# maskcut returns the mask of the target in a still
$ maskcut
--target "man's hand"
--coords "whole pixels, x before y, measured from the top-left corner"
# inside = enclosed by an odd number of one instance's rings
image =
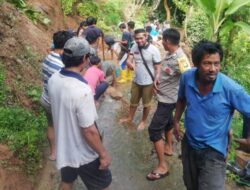
[[[174,122],[174,126],[173,133],[177,141],[180,141],[182,139],[180,131],[180,127],[179,122]]]
[[[135,68],[134,64],[133,64],[129,62],[127,62],[127,66],[130,70],[134,70]]]
[[[159,79],[159,75],[157,75],[155,76],[154,85],[154,89],[156,92],[160,89],[159,88],[158,86],[160,82]]]
[[[101,154],[99,158],[100,164],[99,169],[102,170],[104,170],[108,168],[111,163],[111,159],[110,155],[106,152],[102,155]]]

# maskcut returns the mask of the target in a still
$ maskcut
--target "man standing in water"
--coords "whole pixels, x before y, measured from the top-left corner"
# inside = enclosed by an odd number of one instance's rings
[[[224,190],[224,182],[226,166],[226,160],[228,140],[228,136],[233,113],[235,109],[249,117],[250,115],[250,97],[241,86],[220,72],[221,62],[223,58],[223,52],[220,45],[216,43],[208,41],[201,41],[192,49],[192,60],[195,67],[182,74],[180,81],[176,111],[174,118],[174,134],[178,140],[180,137],[180,126],[179,122],[185,109],[185,121],[184,119],[185,134],[182,143],[182,153],[183,177],[187,190]]]
[[[85,39],[78,37],[74,37],[66,42],[62,59],[65,66],[60,72],[56,73],[50,78],[48,86],[49,94],[51,105],[56,137],[57,168],[61,170],[61,179],[60,190],[71,190],[73,186],[73,183],[77,177],[79,175],[88,189],[93,190],[93,189],[100,190],[106,189],[111,184],[111,173],[108,167],[110,165],[111,159],[108,153],[102,144],[100,134],[95,124],[95,120],[97,119],[97,114],[92,91],[80,74],[83,69],[88,66],[88,55],[90,51],[90,47],[88,43]]]
[[[189,65],[188,60],[185,54],[179,45],[180,39],[180,33],[175,29],[168,29],[163,32],[163,39],[162,43],[164,48],[168,52],[165,59],[162,62],[160,76],[159,80],[159,84],[157,84],[157,94],[158,104],[157,109],[154,115],[148,130],[149,132],[150,139],[154,144],[158,159],[159,163],[155,169],[147,175],[147,180],[156,180],[160,179],[164,177],[169,173],[167,165],[165,161],[164,154],[168,156],[173,156],[172,139],[173,115],[173,111],[175,108],[177,97],[179,85],[179,79],[181,75],[180,65],[183,61],[187,65]],[[162,139],[162,133],[165,132],[166,142]]]
[[[133,45],[130,51],[130,54],[127,60],[127,66],[135,71],[133,82],[132,82],[130,103],[129,114],[127,117],[120,120],[121,123],[126,122],[132,122],[133,119],[140,100],[142,97],[143,109],[143,114],[142,119],[139,124],[137,128],[138,130],[142,130],[145,128],[146,120],[150,111],[151,101],[153,94],[154,81],[158,81],[160,70],[160,65],[161,59],[159,50],[151,44],[147,42],[147,32],[143,29],[136,29],[135,32],[135,40],[136,44]],[[147,71],[146,64],[148,68]]]

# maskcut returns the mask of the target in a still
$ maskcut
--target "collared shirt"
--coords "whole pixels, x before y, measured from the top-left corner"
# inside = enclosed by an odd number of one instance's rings
[[[159,102],[167,103],[172,104],[172,103],[176,103],[179,86],[179,80],[181,73],[179,67],[179,65],[178,60],[183,58],[183,57],[187,58],[181,47],[179,47],[174,53],[170,54],[168,53],[165,58],[162,62],[160,73],[159,86],[159,90],[157,93],[157,97]]]
[[[134,82],[139,85],[149,85],[153,83],[153,82],[144,64],[137,44],[134,44],[131,49],[130,52],[130,54],[132,54],[134,58],[135,65],[135,69]],[[148,45],[142,48],[141,51],[146,62],[152,74],[154,75],[154,65],[159,64],[160,64],[161,60],[160,52],[159,51],[156,47],[149,43],[148,44]]]
[[[198,68],[194,68],[189,70],[182,74],[180,81],[180,86],[178,95],[180,99],[185,99],[187,107],[185,113],[185,119],[184,124],[186,131],[188,142],[192,147],[196,149],[200,149],[208,147],[211,147],[220,152],[226,157],[227,152],[226,151],[228,143],[228,133],[234,111],[235,109],[247,116],[250,116],[250,97],[242,87],[234,81],[225,75],[219,72],[217,76],[216,80],[212,89],[207,95],[203,96],[199,93],[195,80],[197,69]]]
[[[56,72],[60,70],[64,67],[64,65],[63,63],[60,55],[54,52],[51,52],[44,60],[42,65],[42,69],[43,85],[43,90],[42,97],[47,103],[51,103],[49,102],[48,91],[47,87],[48,85],[48,81],[51,76]]]
[[[48,86],[53,118],[54,127],[55,131],[56,153],[57,157],[56,164],[58,169],[60,169],[67,166],[77,168],[82,165],[89,163],[96,159],[98,155],[86,142],[82,135],[81,129],[86,128],[92,126],[97,119],[97,114],[94,101],[93,94],[91,88],[85,83],[87,83],[80,74],[62,69],[61,71],[54,74],[49,80]]]

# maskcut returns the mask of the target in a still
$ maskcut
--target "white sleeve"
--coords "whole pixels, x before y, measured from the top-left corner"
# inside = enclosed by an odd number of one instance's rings
[[[153,63],[156,64],[160,64],[161,63],[161,59],[160,50],[159,52],[158,48],[154,47],[153,56]]]
[[[131,47],[130,52],[130,54],[134,55],[134,53],[137,49],[137,44],[135,44]]]
[[[91,126],[97,119],[98,118],[96,109],[92,92],[88,93],[85,92],[77,99],[75,103],[76,107],[76,113],[78,121],[79,126],[83,128],[86,128]]]

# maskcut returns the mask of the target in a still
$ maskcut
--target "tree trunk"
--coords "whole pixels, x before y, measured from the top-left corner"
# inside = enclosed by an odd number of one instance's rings
[[[170,22],[171,16],[171,14],[170,9],[168,5],[167,0],[163,0],[164,8],[166,12],[166,19],[169,23]]]

